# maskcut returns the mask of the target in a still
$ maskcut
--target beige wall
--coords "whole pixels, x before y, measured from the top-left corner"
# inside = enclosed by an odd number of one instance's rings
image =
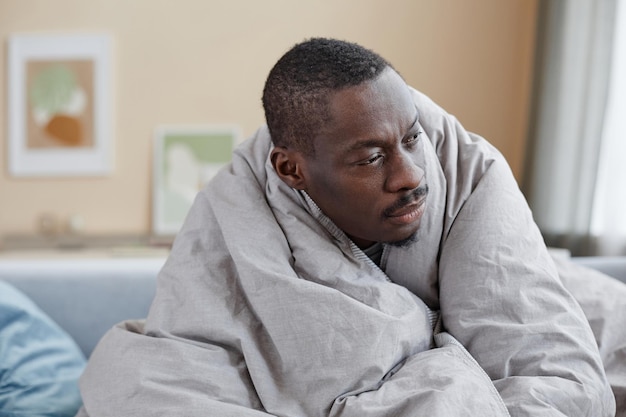
[[[312,36],[332,36],[359,42],[377,51],[390,60],[408,81],[458,117],[466,127],[486,137],[503,152],[509,161],[517,178],[521,178],[529,98],[537,0],[389,0],[326,0],[306,1],[280,0],[177,0],[0,0],[0,36],[2,40],[0,96],[0,125],[3,145],[0,149],[0,235],[36,232],[37,218],[44,212],[65,218],[72,214],[81,215],[87,233],[147,233],[150,228],[151,204],[151,144],[154,127],[163,124],[237,123],[245,136],[251,134],[263,121],[260,96],[265,76],[277,58],[294,43]],[[115,172],[107,178],[68,178],[18,179],[9,176],[7,168],[6,39],[13,32],[56,32],[100,31],[112,34],[114,41],[114,110]]]

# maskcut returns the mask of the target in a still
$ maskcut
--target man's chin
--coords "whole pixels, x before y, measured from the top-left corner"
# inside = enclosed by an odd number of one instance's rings
[[[416,231],[406,238],[399,240],[384,242],[384,243],[394,247],[402,248],[406,248],[410,246],[418,241],[418,235],[417,231]]]

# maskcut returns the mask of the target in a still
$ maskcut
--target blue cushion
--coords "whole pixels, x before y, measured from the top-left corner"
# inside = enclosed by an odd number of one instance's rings
[[[85,357],[74,341],[54,322],[25,295],[7,283],[0,281],[0,416],[74,416],[81,404],[78,386],[78,379],[85,366]]]

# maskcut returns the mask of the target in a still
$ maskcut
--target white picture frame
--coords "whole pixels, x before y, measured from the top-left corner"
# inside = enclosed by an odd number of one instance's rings
[[[196,125],[178,126],[168,125],[156,127],[154,136],[152,235],[158,237],[173,237],[178,233],[197,194],[217,172],[231,161],[233,151],[240,137],[239,127],[232,125]]]
[[[111,60],[112,44],[110,36],[105,34],[13,34],[8,39],[8,170],[10,175],[20,177],[105,176],[111,174],[114,167],[113,148]]]

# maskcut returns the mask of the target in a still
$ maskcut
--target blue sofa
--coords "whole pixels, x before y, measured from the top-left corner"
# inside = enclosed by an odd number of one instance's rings
[[[146,316],[156,289],[156,277],[165,261],[165,257],[127,259],[123,258],[58,260],[40,260],[36,262],[12,261],[0,261],[0,279],[9,282],[28,296],[75,340],[87,358],[103,334],[115,324],[125,319],[142,318]],[[578,257],[573,259],[578,263],[599,270],[626,283],[626,257]]]
[[[6,281],[25,294],[67,332],[76,342],[86,357],[89,357],[93,349],[104,333],[116,323],[126,319],[145,318],[156,290],[156,276],[166,260],[164,256],[143,258],[62,259],[39,259],[35,261],[13,260],[0,260],[0,280]]]

